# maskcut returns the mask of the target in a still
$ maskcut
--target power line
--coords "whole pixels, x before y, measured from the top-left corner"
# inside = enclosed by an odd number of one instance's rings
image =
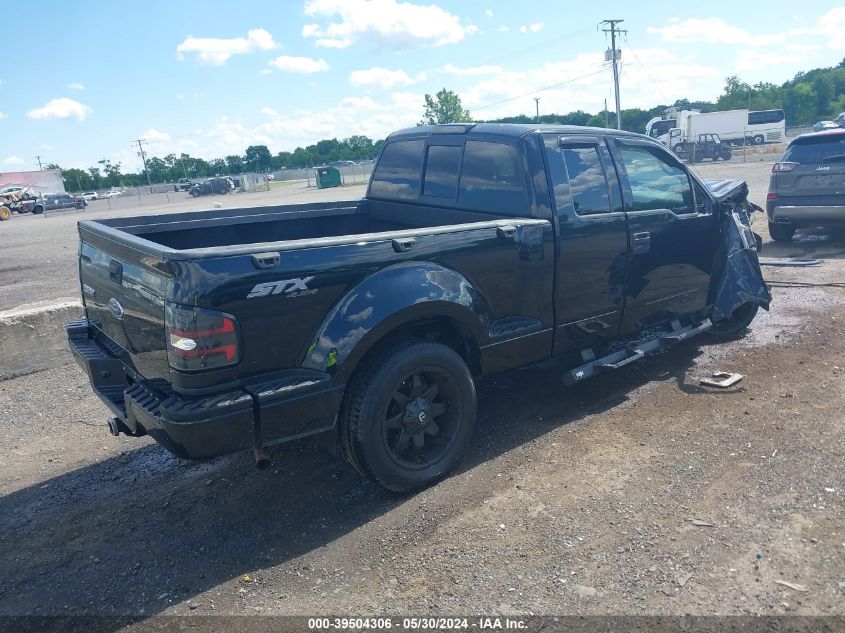
[[[618,29],[616,25],[624,21],[620,19],[605,19],[600,24],[610,24],[610,29],[603,29],[603,33],[611,33],[611,56],[613,64],[613,71],[615,94],[615,98],[617,125],[617,129],[622,129],[621,122],[621,114],[619,88],[619,74],[618,67],[619,55],[616,46],[616,33],[627,33],[627,31]]]
[[[569,79],[553,84],[532,90],[528,92],[512,97],[507,98],[480,106],[470,106],[469,109],[473,111],[481,110],[528,96],[541,92],[559,87],[563,85],[596,75],[605,71],[602,68],[590,73]]]
[[[522,56],[539,48],[547,48],[551,45],[571,42],[572,40],[583,36],[592,31],[592,27],[585,27],[566,34],[558,34],[551,38],[511,52],[507,54],[497,56],[484,61],[478,62],[472,65],[488,65],[511,60]]]
[[[664,100],[668,104],[669,99],[657,82],[655,82],[645,66],[639,58],[634,50],[628,42],[627,31],[625,31],[624,40],[629,50],[636,61],[640,66],[649,80],[659,93],[660,93]]]

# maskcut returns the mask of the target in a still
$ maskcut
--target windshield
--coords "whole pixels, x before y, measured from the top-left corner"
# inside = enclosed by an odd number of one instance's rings
[[[650,135],[655,138],[667,134],[669,130],[675,127],[676,121],[672,119],[658,121],[652,124]]]
[[[795,162],[801,164],[807,164],[836,161],[845,154],[845,133],[823,136],[811,137],[795,141],[787,150],[782,159],[785,162]]]

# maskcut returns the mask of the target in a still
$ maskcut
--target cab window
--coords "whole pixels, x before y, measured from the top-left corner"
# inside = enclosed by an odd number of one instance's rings
[[[416,199],[419,192],[423,158],[424,140],[395,141],[385,147],[373,175],[369,191],[369,196],[380,198],[405,200]]]
[[[525,216],[528,211],[528,202],[525,181],[525,175],[520,152],[513,146],[501,143],[481,141],[467,141],[465,145],[459,186],[458,205],[463,208],[491,213],[511,213]]]
[[[460,165],[462,148],[458,146],[433,146],[428,147],[423,188],[423,195],[451,199],[456,198],[458,187],[458,176]]]
[[[668,209],[678,214],[691,213],[695,211],[694,197],[689,179],[686,173],[673,159],[657,148],[619,143],[619,150],[624,168],[631,188],[632,198],[632,211],[639,211],[657,209]]]

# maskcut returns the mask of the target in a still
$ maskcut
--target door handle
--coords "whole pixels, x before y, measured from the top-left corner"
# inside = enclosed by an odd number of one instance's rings
[[[503,226],[497,227],[497,236],[502,239],[514,240],[516,233],[516,227],[512,225]]]
[[[650,233],[647,231],[632,233],[632,248],[633,254],[642,254],[648,252],[650,249]]]
[[[411,250],[415,246],[416,240],[415,238],[407,238],[405,239],[396,239],[392,240],[392,244],[394,251],[398,253],[407,252]]]

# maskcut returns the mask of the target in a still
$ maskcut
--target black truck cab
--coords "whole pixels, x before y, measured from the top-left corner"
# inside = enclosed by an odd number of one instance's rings
[[[80,277],[86,316],[68,326],[71,347],[97,392],[113,412],[112,431],[139,435],[147,432],[181,456],[202,458],[251,447],[262,464],[269,445],[308,435],[324,434],[359,471],[398,491],[418,487],[448,473],[468,444],[475,415],[475,381],[482,376],[558,356],[564,358],[565,383],[577,382],[704,331],[741,332],[769,300],[749,232],[734,213],[747,207],[745,183],[721,184],[718,196],[659,143],[638,134],[580,127],[462,124],[407,129],[389,136],[377,160],[365,198],[357,201],[210,211],[80,222]]]

